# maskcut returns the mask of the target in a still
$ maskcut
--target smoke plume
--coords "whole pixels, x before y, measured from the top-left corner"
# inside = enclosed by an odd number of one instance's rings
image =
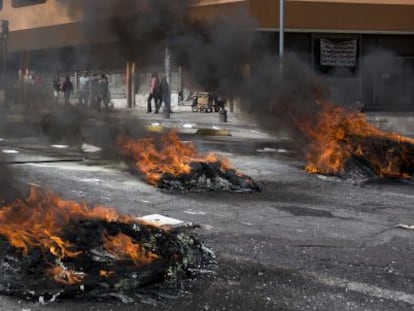
[[[209,21],[197,21],[190,18],[187,13],[191,1],[150,0],[138,0],[134,1],[115,1],[61,2],[73,16],[81,12],[85,21],[82,25],[83,32],[92,40],[93,30],[98,25],[101,18],[119,13],[119,17],[112,17],[106,21],[105,32],[118,43],[116,48],[120,58],[127,59],[135,59],[139,64],[139,68],[150,67],[156,60],[161,61],[165,46],[168,45],[176,65],[181,65],[196,83],[205,89],[225,96],[239,99],[242,110],[246,116],[254,120],[266,130],[273,132],[283,130],[296,135],[295,119],[312,117],[315,109],[315,93],[319,92],[319,97],[324,93],[317,77],[296,56],[287,54],[281,64],[276,56],[263,49],[261,39],[254,33],[255,22],[245,13],[237,13]],[[134,12],[125,16],[125,12]]]

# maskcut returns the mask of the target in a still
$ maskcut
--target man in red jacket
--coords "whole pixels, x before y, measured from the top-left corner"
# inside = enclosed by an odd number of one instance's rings
[[[155,102],[155,113],[158,113],[160,97],[159,90],[159,79],[157,74],[153,73],[151,77],[150,84],[150,90],[149,95],[147,101],[147,113],[151,113],[152,111],[152,106],[151,104],[153,98]]]

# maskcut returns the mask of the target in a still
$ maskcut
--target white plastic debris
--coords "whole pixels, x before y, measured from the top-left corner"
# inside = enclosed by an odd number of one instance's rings
[[[96,146],[84,143],[83,143],[81,147],[82,151],[84,152],[91,153],[98,152],[102,150],[101,148]]]
[[[414,230],[414,225],[398,224],[396,227],[409,230]]]
[[[2,150],[3,153],[8,154],[15,154],[20,153],[16,150],[12,149],[6,149]]]
[[[64,145],[54,144],[52,145],[50,145],[50,147],[59,149],[68,148],[68,145]]]
[[[277,152],[280,153],[286,153],[289,151],[285,149],[277,149]]]
[[[177,219],[165,216],[158,214],[153,214],[149,215],[146,215],[138,218],[138,220],[144,221],[144,222],[157,227],[177,227],[182,226],[184,225],[184,221]]]
[[[190,210],[184,210],[184,213],[192,215],[206,215],[206,213],[202,211],[193,210],[189,209]]]
[[[187,123],[186,123],[181,126],[184,128],[189,128],[189,129],[193,128],[193,124]]]
[[[265,147],[266,148],[260,149],[255,150],[260,153],[288,153],[288,150],[284,149],[277,149]]]

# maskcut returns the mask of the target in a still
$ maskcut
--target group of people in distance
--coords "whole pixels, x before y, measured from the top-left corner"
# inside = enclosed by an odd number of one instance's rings
[[[99,111],[102,105],[107,109],[110,102],[110,94],[107,76],[105,74],[99,75],[95,73],[91,77],[86,70],[79,78],[78,85],[78,94],[79,106],[86,108],[88,107],[93,108]],[[154,113],[159,113],[162,106],[164,104],[163,110],[171,113],[171,98],[170,87],[166,77],[164,75],[160,80],[157,73],[152,73],[150,81],[150,88],[147,100],[147,113],[153,112],[152,103],[154,100]],[[53,86],[55,103],[57,103],[62,92],[63,94],[65,106],[70,104],[70,99],[74,91],[74,86],[69,75],[66,75],[62,83],[60,77],[56,75],[53,81]]]
[[[171,108],[171,102],[170,87],[167,80],[165,76],[160,80],[157,73],[152,73],[150,81],[150,87],[149,94],[147,100],[147,113],[152,113],[152,102],[154,99],[154,113],[159,113],[161,107],[164,102],[164,111],[169,111],[167,112],[172,113]]]
[[[84,108],[88,107],[94,108],[99,111],[102,104],[107,108],[110,102],[109,82],[107,76],[103,73],[99,78],[99,74],[94,74],[91,78],[88,72],[84,72],[79,79],[78,90],[79,105]],[[74,89],[73,83],[71,81],[70,76],[66,76],[63,82],[61,82],[59,76],[56,76],[53,81],[53,85],[55,102],[58,102],[60,93],[61,91],[64,97],[64,105],[70,105],[70,97],[72,96]]]

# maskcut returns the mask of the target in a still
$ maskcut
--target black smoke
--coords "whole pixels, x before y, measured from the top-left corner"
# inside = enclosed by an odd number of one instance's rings
[[[113,1],[103,0],[101,1],[69,1],[58,3],[74,18],[81,17],[80,25],[82,34],[86,37],[87,45],[97,45],[97,35],[104,41],[108,40],[115,43],[111,47],[112,56],[125,60],[135,60],[140,67],[156,62],[162,57],[167,39],[173,35],[181,26],[184,19],[185,8],[192,4],[193,0],[179,0],[175,1],[163,0],[121,0]],[[93,48],[81,50],[75,51],[76,58],[87,58],[92,62],[96,60]]]
[[[206,21],[194,20],[187,13],[192,1],[146,0],[136,0],[134,1],[112,1],[66,2],[61,4],[74,16],[81,10],[85,21],[81,25],[83,33],[92,40],[93,31],[99,24],[103,15],[113,16],[113,12],[119,13],[118,17],[112,17],[105,20],[105,29],[109,36],[119,43],[116,49],[121,59],[136,59],[139,68],[151,67],[155,61],[161,61],[165,46],[169,47],[175,64],[183,67],[193,80],[207,90],[225,96],[240,99],[241,110],[271,133],[282,130],[297,134],[292,118],[308,117],[313,115],[315,110],[315,92],[321,94],[325,92],[319,80],[306,65],[293,55],[286,54],[281,65],[279,57],[263,49],[261,39],[253,30],[257,24],[243,11]],[[133,13],[125,15],[128,10]]]

